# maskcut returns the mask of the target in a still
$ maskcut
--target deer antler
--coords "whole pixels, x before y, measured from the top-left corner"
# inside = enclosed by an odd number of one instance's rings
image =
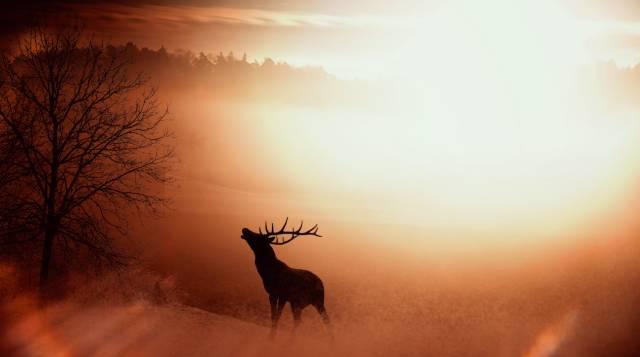
[[[317,233],[319,228],[317,224],[307,230],[303,231],[303,220],[297,229],[287,231],[286,228],[288,221],[288,216],[279,231],[275,231],[273,223],[271,225],[271,229],[270,231],[265,221],[265,233],[262,233],[261,228],[259,228],[259,233],[265,237],[265,238],[270,239],[270,244],[275,245],[283,245],[288,243],[300,236],[312,236],[323,237]],[[280,235],[287,235],[291,236],[288,239],[278,240]]]

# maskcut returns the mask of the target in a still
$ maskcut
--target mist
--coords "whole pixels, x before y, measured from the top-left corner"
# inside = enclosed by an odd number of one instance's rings
[[[148,252],[164,271],[176,273],[178,284],[191,293],[188,304],[266,326],[269,314],[261,283],[254,270],[252,253],[239,237],[242,227],[256,228],[266,222],[281,223],[285,217],[319,224],[324,237],[304,239],[276,250],[278,257],[292,266],[312,270],[324,279],[327,293],[327,306],[335,324],[339,354],[386,355],[390,354],[458,356],[462,355],[513,356],[626,354],[636,350],[632,333],[638,325],[636,303],[639,297],[633,286],[639,275],[637,225],[634,215],[636,184],[623,181],[621,198],[577,218],[575,223],[556,231],[549,228],[555,224],[543,217],[562,213],[561,209],[542,211],[550,206],[535,207],[525,225],[512,224],[497,216],[487,224],[474,224],[459,213],[442,217],[436,223],[429,211],[396,210],[397,205],[408,202],[371,192],[386,183],[389,191],[402,194],[395,178],[374,182],[379,176],[363,182],[357,167],[339,167],[341,180],[329,181],[336,178],[314,153],[305,133],[285,130],[287,121],[308,121],[314,111],[328,114],[311,120],[329,120],[338,112],[361,113],[363,124],[374,111],[317,103],[265,99],[254,105],[233,94],[226,104],[202,91],[174,93],[166,86],[164,94],[173,99],[171,110],[182,139],[190,144],[180,146],[184,174],[175,195],[175,211],[139,234],[149,241]],[[306,333],[322,331],[319,317],[306,309],[303,316]],[[322,147],[336,144],[332,136],[316,136]],[[379,167],[388,172],[398,161],[382,161]],[[274,136],[265,121],[280,122]],[[627,104],[619,104],[609,112],[628,109]],[[371,84],[370,91],[388,87]],[[437,201],[424,207],[437,207],[444,202]],[[379,174],[364,167],[364,174]],[[301,138],[299,145],[287,138]],[[637,163],[637,155],[627,162]],[[366,123],[361,135],[367,135]],[[361,184],[349,185],[349,179]],[[532,226],[540,230],[527,231]]]
[[[132,285],[123,285],[117,278],[68,276],[68,283],[74,293],[45,308],[36,305],[27,294],[5,304],[8,351],[24,356],[47,354],[37,348],[48,337],[65,347],[61,355],[206,354],[212,350],[224,355],[301,355],[570,356],[630,355],[640,347],[634,337],[640,325],[640,293],[635,287],[640,275],[637,211],[639,157],[633,120],[618,113],[638,110],[633,102],[589,102],[589,108],[598,106],[597,125],[582,132],[599,150],[588,151],[567,136],[554,138],[545,130],[565,123],[543,126],[529,138],[531,126],[513,128],[477,142],[468,141],[458,156],[428,141],[445,137],[449,142],[471,136],[448,137],[435,112],[420,107],[419,98],[397,94],[398,82],[340,80],[317,68],[300,68],[265,61],[252,65],[236,58],[238,69],[187,73],[170,60],[154,67],[143,61],[139,65],[149,71],[168,107],[178,160],[174,169],[175,183],[161,187],[172,199],[171,208],[157,217],[141,217],[130,232],[150,274],[134,274]],[[290,310],[286,308],[275,342],[267,338],[270,321],[268,299],[255,268],[253,253],[240,237],[242,228],[256,229],[266,222],[281,225],[286,216],[293,222],[318,223],[322,237],[303,237],[288,245],[276,247],[276,256],[292,267],[311,270],[323,279],[335,340],[329,340],[319,316],[311,309],[304,310],[302,325],[293,338]],[[636,85],[629,72],[606,67],[607,89],[623,92]],[[518,135],[523,148],[506,139],[488,152],[494,156],[471,156],[478,148],[510,135]],[[527,156],[544,137],[556,150],[536,161]],[[530,165],[537,174],[524,181],[513,172]],[[599,158],[603,166],[564,166],[571,161],[591,162]],[[460,111],[458,124],[475,125],[468,111]],[[408,133],[426,129],[414,123],[423,119],[431,132],[411,137]],[[1,277],[9,282],[16,273],[9,266]],[[156,287],[169,297],[158,303]],[[147,55],[166,56],[164,52],[145,49]],[[562,156],[564,152],[584,153],[584,157]],[[500,156],[508,147],[517,154]],[[169,54],[172,61],[185,57]]]

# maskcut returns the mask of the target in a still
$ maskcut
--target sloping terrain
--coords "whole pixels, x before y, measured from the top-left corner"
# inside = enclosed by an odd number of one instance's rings
[[[268,328],[178,304],[154,305],[142,301],[118,306],[105,305],[81,306],[68,303],[55,305],[42,310],[31,310],[26,308],[28,304],[23,304],[23,308],[14,321],[5,323],[3,354],[19,356],[209,356],[247,356],[320,355],[330,355],[335,346],[327,336],[293,335],[292,331],[285,326],[274,339],[269,338]]]

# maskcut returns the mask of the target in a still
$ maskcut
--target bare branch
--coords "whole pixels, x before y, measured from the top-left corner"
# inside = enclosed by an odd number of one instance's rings
[[[16,244],[38,240],[48,235],[55,237],[66,255],[81,249],[110,263],[124,262],[126,257],[115,249],[115,238],[127,234],[128,218],[127,212],[135,208],[155,212],[168,201],[153,190],[153,185],[172,182],[168,174],[174,155],[168,141],[173,135],[164,128],[168,112],[160,107],[156,99],[156,89],[147,86],[148,77],[141,73],[129,73],[130,60],[124,51],[113,51],[91,40],[84,44],[82,31],[76,29],[55,33],[35,29],[21,42],[18,55],[11,58],[4,56],[0,62],[0,181],[0,199],[10,198],[15,204],[0,208],[0,234],[11,233]],[[5,159],[12,159],[11,170],[3,171]],[[23,223],[25,230],[16,229]]]

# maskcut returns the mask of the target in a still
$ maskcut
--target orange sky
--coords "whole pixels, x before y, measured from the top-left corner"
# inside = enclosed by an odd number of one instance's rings
[[[293,212],[302,216],[387,224],[419,224],[444,241],[453,236],[476,235],[493,243],[550,241],[559,236],[576,236],[624,211],[640,166],[638,125],[626,108],[597,112],[591,110],[590,99],[579,94],[579,66],[594,60],[613,57],[626,64],[635,57],[636,19],[619,9],[633,9],[633,4],[533,2],[494,0],[486,2],[458,1],[407,4],[386,9],[382,2],[362,2],[363,6],[311,3],[288,7],[279,3],[184,3],[164,2],[103,4],[78,2],[60,5],[78,15],[99,35],[114,42],[134,41],[142,46],[190,49],[194,51],[248,53],[250,59],[270,56],[297,64],[319,64],[340,77],[384,78],[385,99],[347,109],[331,105],[320,109],[285,105],[213,102],[213,98],[170,95],[174,116],[198,119],[192,124],[203,145],[182,160],[193,163],[193,177],[214,177],[214,182],[184,184],[195,189],[176,199],[179,203],[202,210],[222,208],[229,214],[280,217]],[[255,185],[276,181],[284,191],[265,193]],[[247,138],[250,144],[238,145],[238,137]],[[255,146],[264,139],[268,144]]]
[[[613,58],[624,64],[634,63],[638,49],[636,36],[640,36],[640,13],[632,1],[498,1],[456,1],[406,2],[392,6],[382,1],[332,2],[260,2],[188,1],[56,2],[53,21],[66,24],[72,13],[101,39],[117,43],[132,41],[141,46],[211,52],[248,53],[249,58],[272,57],[300,65],[317,64],[341,78],[382,79],[384,99],[370,99],[347,110],[331,103],[323,108],[283,105],[213,102],[214,97],[169,96],[175,117],[198,117],[192,124],[208,152],[201,158],[197,149],[192,160],[196,177],[216,176],[216,183],[199,189],[190,199],[202,201],[200,209],[217,200],[236,203],[238,209],[230,214],[244,214],[243,205],[250,199],[255,214],[266,210],[274,216],[287,215],[280,202],[302,202],[291,205],[300,215],[394,224],[420,224],[445,237],[473,232],[501,243],[508,236],[517,241],[542,240],[589,230],[582,225],[613,216],[623,210],[640,168],[638,123],[627,107],[592,111],[591,100],[580,92],[580,67],[595,60]],[[282,195],[244,190],[241,184],[262,181],[277,182],[288,189]],[[237,137],[251,138],[251,143],[267,140],[265,147],[237,144]],[[313,163],[300,172],[300,163]]]

